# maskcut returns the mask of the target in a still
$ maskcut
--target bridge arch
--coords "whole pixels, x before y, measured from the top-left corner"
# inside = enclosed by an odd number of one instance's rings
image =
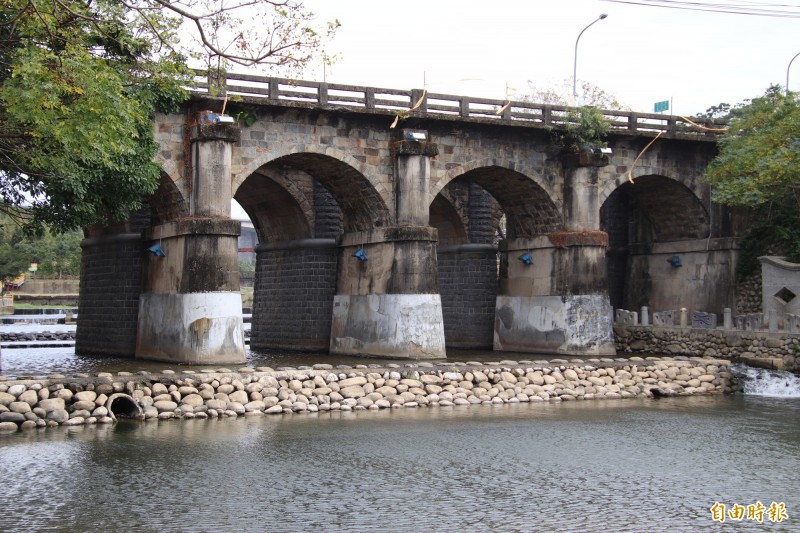
[[[481,162],[474,162],[456,167],[447,171],[444,178],[440,180],[431,189],[429,206],[437,194],[451,182],[457,179],[475,183],[487,191],[500,205],[505,213],[507,222],[507,238],[532,237],[553,232],[563,226],[563,215],[553,187],[538,175],[529,176],[519,171],[513,162],[501,162],[497,160],[489,160]]]
[[[627,204],[628,216],[636,216],[640,227],[635,236],[637,242],[664,242],[708,237],[710,230],[709,212],[698,193],[680,180],[665,176],[650,174],[637,176],[632,183],[626,179],[609,193],[601,196],[601,219],[609,217],[608,210],[613,209],[615,205]],[[642,228],[645,223],[648,227]]]
[[[179,219],[188,216],[189,212],[189,207],[188,202],[178,185],[166,171],[162,170],[159,181],[158,187],[154,194],[147,199],[150,209],[151,226],[154,226]]]
[[[235,172],[232,184],[232,193],[235,197],[244,183],[261,167],[280,174],[298,170],[310,176],[326,188],[338,202],[344,216],[345,231],[364,231],[377,227],[389,225],[391,221],[390,200],[391,193],[375,176],[371,176],[368,167],[344,152],[328,147],[307,146],[300,150],[271,153],[269,156],[252,160],[241,171]]]
[[[660,176],[672,180],[681,184],[698,198],[703,199],[705,187],[697,172],[692,169],[679,169],[672,165],[654,164],[644,161],[636,164],[631,173],[634,183],[641,177],[652,176]],[[613,179],[605,180],[599,191],[599,200],[601,204],[618,188],[630,183],[628,172],[615,175]],[[623,168],[631,164],[630,160],[621,161]]]
[[[293,171],[294,176],[280,173],[268,168],[262,168],[253,173],[239,188],[234,198],[246,212],[253,224],[259,243],[276,242],[312,238],[314,213],[313,197],[313,182],[309,176],[302,176],[303,172]],[[311,194],[301,188],[300,183],[312,183]]]
[[[655,311],[685,307],[705,310],[717,305],[708,294],[713,292],[706,283],[716,285],[730,276],[730,262],[726,252],[718,256],[708,252],[712,229],[710,212],[700,195],[683,181],[662,175],[641,174],[631,183],[626,179],[605,198],[600,210],[601,229],[609,234],[609,244],[606,255],[610,302],[615,308],[638,309],[642,306],[648,306]],[[694,287],[688,292],[685,287]]]
[[[438,232],[438,246],[447,246],[469,243],[468,228],[468,223],[464,215],[468,212],[468,208],[463,199],[456,194],[451,188],[445,188],[431,202],[429,210],[430,226],[437,228]]]

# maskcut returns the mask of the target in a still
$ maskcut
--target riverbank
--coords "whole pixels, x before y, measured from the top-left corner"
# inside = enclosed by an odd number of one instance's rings
[[[215,369],[132,373],[128,372],[48,376],[44,379],[0,380],[0,431],[11,432],[24,429],[91,424],[108,424],[123,416],[150,421],[159,420],[297,414],[318,412],[461,406],[484,406],[510,403],[609,400],[731,393],[737,388],[727,360],[693,357],[632,359],[609,359],[448,363],[436,365],[431,363],[341,366],[322,364],[306,367]]]

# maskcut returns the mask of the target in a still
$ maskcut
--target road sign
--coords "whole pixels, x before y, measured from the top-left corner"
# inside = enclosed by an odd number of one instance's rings
[[[668,100],[666,101],[656,102],[654,105],[654,112],[661,112],[669,110],[669,102]]]

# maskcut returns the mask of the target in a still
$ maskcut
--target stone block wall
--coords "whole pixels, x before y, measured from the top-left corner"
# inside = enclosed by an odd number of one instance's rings
[[[257,260],[251,331],[251,349],[273,348],[299,350],[327,351],[329,346],[333,301],[335,293],[338,250],[333,239],[307,239],[259,246],[256,250]]]
[[[79,355],[102,355],[124,357],[134,357],[136,346],[139,300],[142,284],[142,257],[144,246],[139,233],[126,233],[85,239],[81,244],[82,250],[79,305],[75,351]]]
[[[732,360],[737,359],[780,360],[780,364],[775,364],[771,366],[800,373],[800,335],[787,332],[750,331],[680,327],[665,327],[637,326],[616,324],[614,328],[616,349],[619,354],[630,353],[653,355],[714,357]]]
[[[496,298],[497,294],[497,260],[496,249],[491,245],[462,245],[439,248],[437,257],[446,346],[458,348],[491,348],[493,343]]]

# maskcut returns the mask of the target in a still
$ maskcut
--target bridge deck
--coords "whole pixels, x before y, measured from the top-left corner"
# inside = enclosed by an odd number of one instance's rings
[[[244,74],[226,73],[226,91],[249,103],[381,114],[498,124],[547,129],[564,127],[574,119],[569,113],[580,108],[520,101],[508,101],[434,93],[419,89],[407,90],[377,88],[259,76]],[[666,138],[716,142],[721,135],[720,130],[726,125],[723,121],[618,110],[601,110],[610,124],[612,133],[620,135],[645,136],[661,135]],[[209,96],[209,83],[198,76],[191,91],[197,96]]]

